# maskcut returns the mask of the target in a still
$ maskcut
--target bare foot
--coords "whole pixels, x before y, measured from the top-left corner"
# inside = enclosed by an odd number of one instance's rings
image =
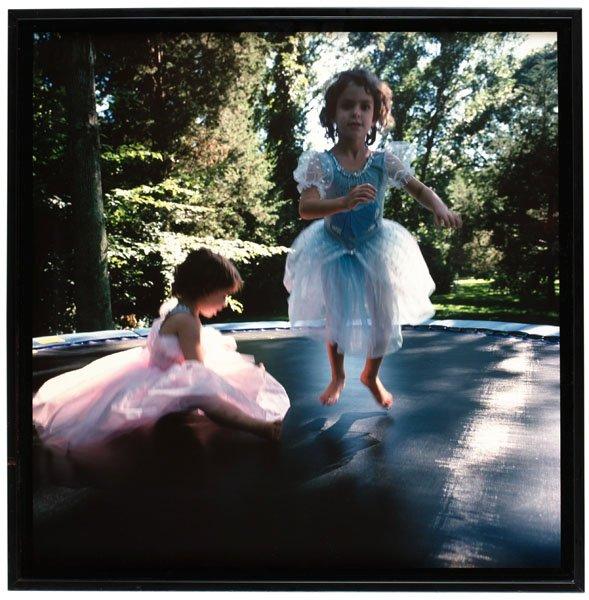
[[[372,377],[365,375],[363,372],[360,376],[360,381],[365,385],[366,385],[371,392],[378,403],[384,408],[388,410],[390,409],[393,403],[393,396],[383,385],[378,376]]]
[[[345,384],[345,376],[340,378],[333,378],[327,387],[321,395],[320,398],[321,403],[325,405],[333,405],[337,402]]]

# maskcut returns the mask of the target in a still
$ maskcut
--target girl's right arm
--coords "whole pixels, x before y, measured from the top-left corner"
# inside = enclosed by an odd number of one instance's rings
[[[177,316],[177,327],[176,331],[181,349],[183,353],[185,360],[196,360],[202,363],[204,358],[200,341],[200,335],[201,325],[198,319],[189,314],[181,314]]]
[[[340,212],[351,210],[358,204],[372,202],[376,196],[376,189],[370,184],[367,183],[356,186],[349,191],[347,195],[335,198],[321,198],[318,188],[314,186],[304,189],[301,194],[299,204],[299,214],[302,219],[307,220],[316,219]]]

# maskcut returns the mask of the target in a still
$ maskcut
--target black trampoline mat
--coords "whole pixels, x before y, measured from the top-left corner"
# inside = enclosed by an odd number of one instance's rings
[[[380,377],[396,398],[391,412],[381,409],[358,380],[364,359],[346,357],[347,384],[338,405],[323,407],[317,398],[329,380],[328,360],[323,346],[307,339],[266,335],[265,339],[238,339],[239,351],[253,355],[285,386],[291,401],[281,445],[274,447],[249,435],[220,428],[201,415],[171,415],[149,430],[136,432],[114,442],[110,451],[97,465],[55,455],[35,445],[32,575],[53,578],[165,576],[170,573],[195,579],[362,579],[365,570],[380,572],[385,580],[410,569],[465,568],[559,569],[560,565],[560,416],[559,343],[475,333],[406,330],[402,350],[384,359]]]

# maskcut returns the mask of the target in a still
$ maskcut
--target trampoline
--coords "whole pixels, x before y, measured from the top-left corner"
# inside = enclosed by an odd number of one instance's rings
[[[274,447],[247,434],[224,430],[197,414],[169,415],[150,428],[118,438],[102,461],[92,462],[56,455],[34,442],[33,546],[32,567],[36,575],[54,578],[127,577],[141,571],[162,579],[169,572],[198,580],[292,579],[310,581],[325,580],[325,576],[361,581],[365,568],[387,580],[418,569],[475,568],[545,569],[547,577],[561,567],[560,444],[560,348],[558,327],[483,322],[433,321],[421,326],[404,328],[404,348],[383,360],[380,377],[396,397],[391,412],[383,411],[357,379],[364,363],[362,358],[346,357],[347,386],[336,406],[322,406],[317,399],[329,378],[328,360],[322,344],[293,335],[285,323],[219,325],[236,336],[239,351],[254,355],[285,387],[292,403],[284,424],[282,444]],[[99,332],[86,337],[37,338],[34,343],[34,388],[58,372],[79,367],[102,354],[144,343],[146,329],[132,332]]]

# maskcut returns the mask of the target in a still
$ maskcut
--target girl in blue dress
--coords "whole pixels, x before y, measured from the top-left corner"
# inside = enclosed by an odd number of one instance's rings
[[[323,404],[331,405],[337,402],[345,383],[344,359],[345,353],[366,355],[366,361],[360,379],[369,389],[379,404],[388,410],[394,398],[379,379],[378,372],[384,355],[398,350],[402,344],[401,325],[418,323],[434,315],[434,310],[429,298],[435,287],[416,241],[410,233],[396,222],[383,219],[383,203],[389,187],[403,188],[432,213],[437,226],[461,227],[461,216],[449,209],[435,193],[415,178],[411,165],[415,150],[410,144],[397,142],[384,151],[371,151],[369,147],[375,140],[377,126],[386,127],[390,114],[392,93],[386,84],[363,68],[339,73],[327,90],[320,120],[335,145],[327,152],[304,151],[294,172],[300,194],[299,213],[303,219],[319,219],[306,228],[294,241],[286,263],[284,283],[289,294],[289,317],[292,329],[326,341],[331,370],[331,381],[319,398]]]

